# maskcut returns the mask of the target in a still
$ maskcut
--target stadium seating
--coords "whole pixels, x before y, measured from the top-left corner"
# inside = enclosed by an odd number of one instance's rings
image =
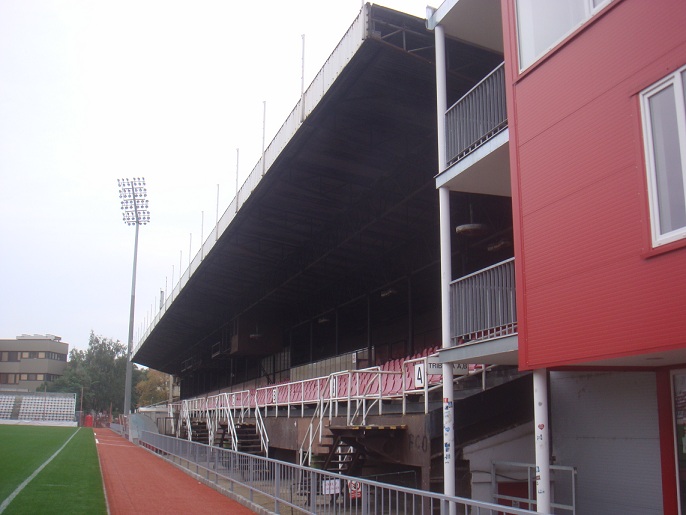
[[[15,399],[15,395],[10,395],[2,394],[0,397],[0,419],[10,419]]]
[[[23,394],[23,398],[20,407],[18,416],[19,420],[38,421],[66,421],[70,422],[75,420],[75,395],[59,396],[38,394],[32,395]]]

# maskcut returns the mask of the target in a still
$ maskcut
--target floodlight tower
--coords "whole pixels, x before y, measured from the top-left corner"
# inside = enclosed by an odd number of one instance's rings
[[[131,295],[127,357],[125,386],[124,415],[128,417],[130,413],[132,378],[132,356],[134,321],[135,295],[137,259],[139,226],[147,224],[150,220],[150,213],[148,209],[147,191],[144,178],[134,178],[130,180],[126,179],[118,179],[119,191],[123,220],[126,224],[135,226],[135,236]]]

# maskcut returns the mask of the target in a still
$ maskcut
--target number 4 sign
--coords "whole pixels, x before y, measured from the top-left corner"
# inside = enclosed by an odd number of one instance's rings
[[[418,389],[420,388],[424,388],[426,380],[426,371],[424,363],[416,363],[414,367],[414,387]]]

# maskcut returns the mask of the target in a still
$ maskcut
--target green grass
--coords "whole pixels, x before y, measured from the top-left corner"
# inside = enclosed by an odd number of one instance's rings
[[[40,513],[107,514],[100,470],[93,432],[91,428],[81,428],[69,443],[9,504],[3,514],[36,514]],[[2,464],[0,468],[0,505],[26,479],[65,443],[78,428],[27,426],[10,426],[0,425],[0,453]]]

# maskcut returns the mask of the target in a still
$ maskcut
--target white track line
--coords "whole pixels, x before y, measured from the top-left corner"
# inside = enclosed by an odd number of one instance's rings
[[[47,466],[66,446],[81,428],[78,428],[61,447],[49,458],[41,465],[25,480],[6,498],[0,506],[0,513],[2,513],[17,495]]]

